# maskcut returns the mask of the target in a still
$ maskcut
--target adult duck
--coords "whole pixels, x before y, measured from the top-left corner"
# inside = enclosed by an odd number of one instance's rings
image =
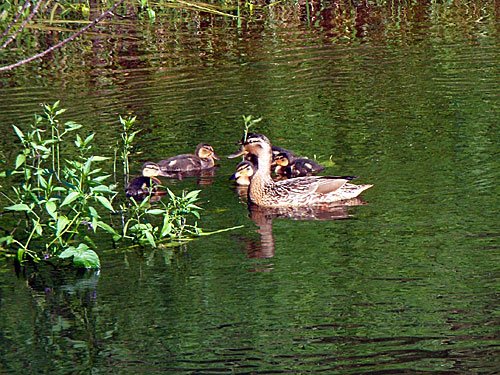
[[[362,185],[349,184],[348,179],[326,176],[317,176],[299,177],[275,182],[271,177],[270,171],[272,160],[272,146],[268,138],[261,134],[250,133],[244,141],[241,150],[231,156],[241,155],[248,153],[253,155],[258,159],[257,168],[250,182],[248,196],[252,203],[264,207],[298,207],[326,205],[354,198],[373,185],[368,184]]]

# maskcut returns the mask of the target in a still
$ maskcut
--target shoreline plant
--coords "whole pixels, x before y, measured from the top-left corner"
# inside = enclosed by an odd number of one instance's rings
[[[195,203],[198,199],[199,191],[183,192],[178,196],[167,189],[168,202],[161,200],[153,207],[149,196],[140,202],[131,199],[121,203],[117,209],[117,185],[108,181],[112,175],[105,172],[113,162],[109,157],[95,155],[93,151],[95,132],[84,137],[77,133],[83,126],[71,121],[62,122],[59,116],[65,112],[58,101],[52,105],[43,105],[43,115],[35,115],[33,124],[26,130],[13,125],[13,129],[22,146],[16,154],[13,168],[0,173],[11,188],[0,191],[4,202],[2,220],[8,219],[6,233],[0,239],[1,251],[16,253],[18,262],[30,260],[37,261],[59,258],[63,259],[72,258],[74,267],[99,268],[100,262],[97,252],[96,238],[106,233],[116,242],[121,241],[146,246],[157,247],[161,241],[173,240],[177,243],[202,235],[211,234],[202,231],[193,220],[200,219],[199,208]],[[120,117],[122,128],[122,148],[121,155],[125,174],[128,174],[128,159],[136,131],[130,131],[136,117],[125,119]],[[74,136],[72,143],[70,135]]]

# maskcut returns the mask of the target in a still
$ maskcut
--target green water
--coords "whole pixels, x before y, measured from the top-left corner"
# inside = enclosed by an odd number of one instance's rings
[[[192,151],[198,142],[209,142],[221,156],[233,152],[242,130],[242,115],[263,116],[258,128],[276,144],[321,161],[334,160],[325,173],[360,175],[359,182],[376,185],[363,194],[366,205],[344,208],[334,220],[298,220],[251,216],[228,179],[236,162],[224,159],[209,185],[193,179],[163,181],[174,190],[201,188],[202,227],[211,230],[240,225],[244,228],[203,238],[176,249],[113,249],[109,244],[98,250],[102,266],[100,273],[52,272],[43,268],[17,271],[7,259],[0,264],[0,373],[94,373],[264,374],[275,373],[376,374],[492,374],[498,372],[498,136],[498,39],[493,14],[444,13],[392,24],[370,23],[346,36],[338,33],[345,28],[315,23],[270,21],[252,24],[238,31],[216,22],[205,28],[191,24],[175,29],[165,20],[156,25],[125,23],[116,26],[114,39],[92,37],[78,55],[56,54],[55,60],[36,63],[0,77],[0,125],[5,133],[0,145],[5,158],[12,154],[11,124],[26,125],[41,103],[59,100],[69,109],[65,116],[98,133],[101,154],[112,155],[119,127],[118,114],[136,114],[143,129],[131,165],[136,173],[143,162]]]

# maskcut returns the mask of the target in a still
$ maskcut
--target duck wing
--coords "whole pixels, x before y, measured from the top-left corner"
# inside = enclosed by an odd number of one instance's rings
[[[158,163],[163,171],[170,172],[176,172],[196,170],[201,169],[201,163],[199,158],[194,155],[190,154],[184,154],[176,156],[163,160]]]
[[[325,176],[310,176],[308,177],[300,177],[276,182],[275,185],[276,190],[286,191],[290,194],[306,195],[311,194],[326,194],[337,190],[343,186],[348,181],[347,179]]]

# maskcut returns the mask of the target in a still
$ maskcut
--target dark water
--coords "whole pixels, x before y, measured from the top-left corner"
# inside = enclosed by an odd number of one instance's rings
[[[367,24],[339,26],[325,15],[309,25],[301,16],[257,22],[237,31],[217,22],[207,25],[190,23],[174,28],[164,19],[155,27],[127,22],[114,25],[114,35],[92,36],[80,53],[56,54],[54,61],[36,63],[0,77],[0,124],[7,135],[11,124],[26,125],[41,103],[61,99],[69,118],[98,133],[101,154],[112,155],[119,127],[118,114],[137,114],[142,129],[132,167],[137,172],[142,162],[191,151],[199,141],[210,142],[221,156],[233,152],[242,130],[242,115],[263,116],[258,128],[277,144],[321,161],[333,160],[326,173],[360,175],[360,181],[376,184],[364,194],[365,205],[340,209],[332,220],[294,220],[249,213],[228,179],[236,163],[224,159],[211,184],[198,186],[195,179],[165,182],[174,190],[202,188],[202,227],[210,230],[240,225],[244,228],[196,240],[180,248],[151,250],[98,248],[102,266],[100,273],[15,272],[9,260],[0,265],[0,373],[140,373],[253,374],[288,373],[363,374],[492,374],[498,372],[498,141],[499,137],[498,40],[492,9],[461,11],[435,5],[430,12],[393,15],[388,24],[378,24],[375,12]],[[13,137],[4,136],[0,146],[6,158],[12,153]]]

